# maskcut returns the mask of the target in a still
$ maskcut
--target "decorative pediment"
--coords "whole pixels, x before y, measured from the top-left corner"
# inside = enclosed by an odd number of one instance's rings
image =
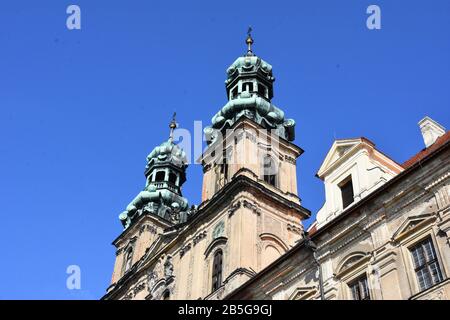
[[[334,164],[339,160],[345,156],[351,150],[362,142],[362,138],[358,138],[354,139],[349,139],[335,140],[332,146],[324,160],[317,174],[320,177],[322,177],[324,172],[325,172]]]
[[[289,298],[288,300],[309,300],[313,298],[317,292],[317,288],[315,286],[312,286],[308,287],[302,287],[296,288]]]
[[[211,253],[211,251],[218,246],[224,245],[227,243],[228,239],[225,237],[222,236],[215,239],[210,243],[206,249],[204,254],[206,258],[210,253]]]
[[[162,237],[160,236],[158,236],[150,246],[145,251],[144,255],[139,263],[139,265],[143,265],[154,258],[156,253],[157,253],[159,248],[161,248],[162,243],[163,245]]]
[[[437,218],[432,213],[420,214],[422,215],[411,216],[405,219],[405,220],[397,229],[391,238],[395,241],[400,241],[409,235],[413,233],[427,225],[432,222]]]
[[[370,260],[371,256],[369,253],[365,252],[354,252],[349,255],[346,256],[339,264],[337,268],[337,272],[335,276],[338,278],[340,278],[353,270],[357,269],[363,265]]]
[[[263,241],[270,243],[275,244],[283,250],[284,250],[284,252],[288,251],[289,249],[288,245],[278,236],[272,233],[264,233],[260,234],[260,239]]]

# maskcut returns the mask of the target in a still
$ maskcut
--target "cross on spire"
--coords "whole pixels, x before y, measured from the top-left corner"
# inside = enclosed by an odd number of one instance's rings
[[[246,43],[248,47],[247,52],[247,56],[253,56],[252,47],[252,43],[253,45],[254,41],[251,34],[252,30],[252,28],[253,27],[249,26],[247,33]]]
[[[173,141],[173,137],[174,131],[177,127],[176,116],[176,112],[174,112],[173,115],[172,119],[169,125],[170,131],[169,140],[172,141]]]

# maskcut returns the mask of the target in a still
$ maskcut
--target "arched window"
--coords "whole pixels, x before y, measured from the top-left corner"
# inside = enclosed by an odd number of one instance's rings
[[[213,261],[212,283],[212,291],[215,291],[221,286],[222,282],[222,266],[223,254],[222,250],[219,250],[215,253]]]
[[[267,266],[281,256],[281,254],[279,250],[273,245],[267,245],[264,249],[262,256],[262,263],[263,267]]]
[[[264,157],[263,164],[263,180],[271,185],[276,187],[277,182],[277,178],[278,168],[276,163],[271,156],[268,155]]]
[[[177,175],[175,173],[171,172],[169,174],[169,182],[175,185],[177,180]]]
[[[133,252],[133,248],[129,248],[126,253],[125,260],[125,262],[124,273],[128,272],[131,268],[132,264]]]
[[[163,171],[159,171],[156,173],[155,180],[156,182],[160,182],[165,180],[165,172]]]

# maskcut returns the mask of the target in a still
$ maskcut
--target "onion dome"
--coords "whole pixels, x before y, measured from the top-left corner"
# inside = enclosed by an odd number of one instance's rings
[[[185,152],[177,145],[170,139],[164,142],[159,146],[155,147],[152,151],[147,157],[147,169],[155,165],[164,163],[165,164],[170,163],[177,167],[182,168],[186,167],[188,161]]]
[[[126,229],[135,218],[143,214],[151,214],[156,215],[175,224],[185,222],[188,216],[193,213],[193,208],[189,209],[188,200],[182,196],[181,188],[186,179],[186,172],[188,161],[186,154],[173,140],[173,133],[177,125],[174,117],[169,126],[170,130],[169,139],[153,149],[151,153],[147,156],[147,163],[145,171],[146,181],[146,186],[118,217]]]
[[[273,83],[275,80],[272,73],[272,66],[262,59],[254,54],[251,47],[254,42],[252,37],[250,27],[246,41],[248,48],[247,53],[243,56],[236,59],[227,70],[227,78],[225,82],[227,92],[228,102],[212,119],[212,125],[204,130],[208,143],[213,142],[217,135],[216,131],[222,131],[229,128],[243,116],[247,117],[267,129],[273,129],[277,135],[289,141],[295,140],[295,121],[291,119],[286,119],[283,111],[275,106],[271,101],[273,97]]]

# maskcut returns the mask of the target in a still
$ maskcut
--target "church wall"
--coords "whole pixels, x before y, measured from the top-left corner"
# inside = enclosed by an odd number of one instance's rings
[[[265,198],[256,198],[252,191],[243,190],[231,199],[228,204],[222,204],[220,209],[189,228],[165,254],[172,257],[174,281],[174,299],[218,298],[230,292],[249,279],[249,274],[239,273],[230,278],[230,274],[241,268],[246,269],[248,273],[259,272],[266,264],[270,263],[288,250],[291,244],[300,237],[299,230],[289,231],[287,225],[296,219],[298,225],[299,218],[289,214],[280,207],[275,207]],[[215,251],[220,248],[224,254],[223,273],[224,287],[220,293],[211,293],[212,262]],[[267,256],[265,250],[269,247],[275,248],[280,254]],[[197,239],[195,245],[193,239]],[[202,235],[199,240],[198,235]]]
[[[135,224],[128,230],[114,243],[116,247],[116,258],[111,283],[117,282],[124,274],[126,253],[129,248],[133,248],[132,263],[133,265],[142,258],[149,247],[163,231],[162,227],[155,220],[148,217],[143,217],[140,224]]]
[[[272,141],[269,130],[263,130],[255,124],[243,118],[233,130],[228,132],[221,143],[216,142],[209,147],[203,159],[207,162],[204,165],[205,170],[202,191],[202,201],[208,200],[220,189],[224,186],[225,181],[220,173],[220,165],[223,160],[219,157],[225,152],[228,156],[228,183],[234,175],[240,173],[242,169],[252,172],[254,176],[253,178],[261,183],[266,184],[263,180],[263,170],[262,161],[266,155],[270,155],[274,160],[277,165],[277,192],[281,192],[292,201],[299,202],[298,198],[296,164],[296,160],[300,152],[289,143],[280,139],[275,139]],[[215,157],[210,156],[214,150]],[[219,180],[219,187],[216,186]]]

